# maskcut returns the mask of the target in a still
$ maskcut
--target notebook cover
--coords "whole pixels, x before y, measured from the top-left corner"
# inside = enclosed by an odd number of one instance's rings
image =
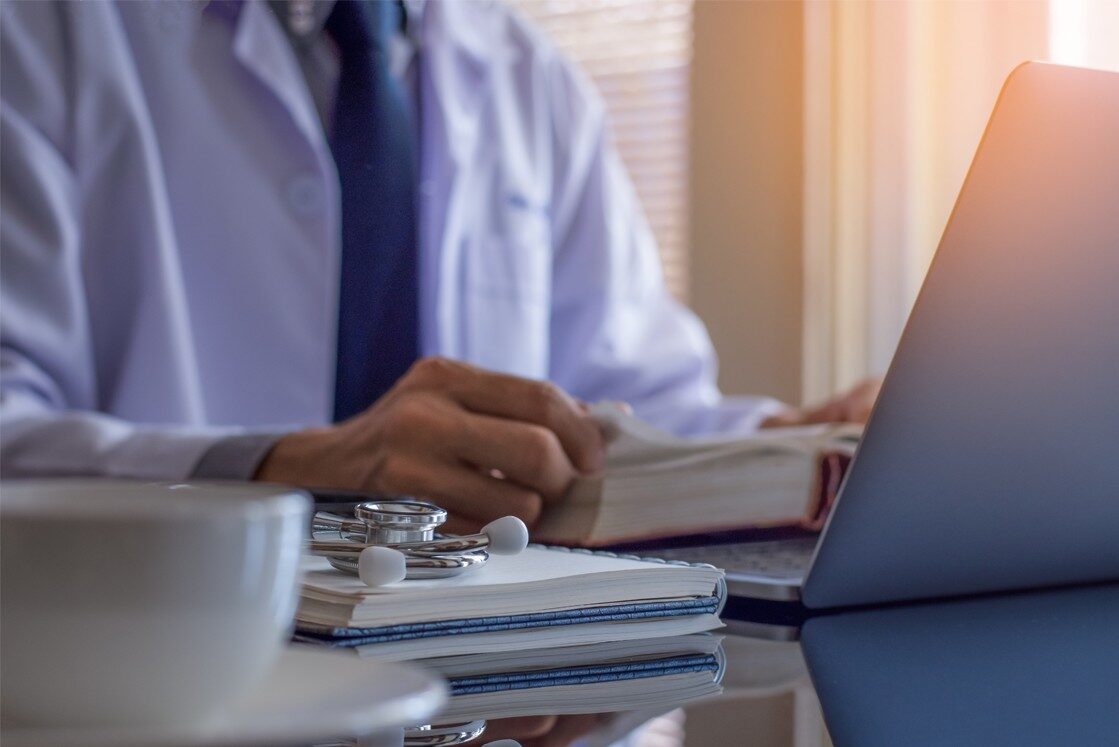
[[[294,640],[342,648],[397,641],[466,634],[594,623],[655,619],[702,614],[717,614],[726,600],[718,594],[710,596],[692,599],[654,601],[515,615],[507,615],[395,625],[372,628],[354,628],[334,627],[298,622]]]
[[[536,688],[649,678],[701,671],[719,672],[720,667],[719,658],[713,654],[690,654],[659,659],[552,669],[448,678],[451,696]]]

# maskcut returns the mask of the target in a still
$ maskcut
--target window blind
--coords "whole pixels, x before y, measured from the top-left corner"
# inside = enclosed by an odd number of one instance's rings
[[[658,243],[668,288],[683,301],[688,296],[688,153],[689,85],[692,50],[692,0],[514,0],[513,4],[539,25],[562,51],[579,64],[599,88],[607,106],[618,151],[629,172]]]

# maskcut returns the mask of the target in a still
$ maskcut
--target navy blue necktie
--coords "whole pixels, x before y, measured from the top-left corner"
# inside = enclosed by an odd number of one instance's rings
[[[341,185],[342,221],[342,249],[334,412],[336,422],[364,410],[391,387],[418,356],[416,212],[416,157],[412,116],[402,83],[391,74],[388,44],[401,27],[403,9],[399,2],[338,0],[325,25],[340,49],[341,67],[330,142]]]

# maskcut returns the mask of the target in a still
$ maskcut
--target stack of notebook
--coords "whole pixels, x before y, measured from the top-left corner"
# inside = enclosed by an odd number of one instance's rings
[[[296,623],[296,640],[350,650],[358,655],[386,660],[422,659],[501,652],[504,661],[514,652],[685,635],[721,627],[718,615],[726,598],[722,571],[708,565],[676,563],[603,553],[531,546],[518,556],[491,556],[485,566],[453,578],[406,581],[383,587],[367,587],[357,578],[333,569],[324,558],[308,558]]]

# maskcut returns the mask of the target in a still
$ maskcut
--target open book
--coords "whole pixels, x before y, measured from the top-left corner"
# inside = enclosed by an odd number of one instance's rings
[[[730,438],[680,439],[608,406],[596,405],[593,411],[602,424],[609,440],[605,471],[575,480],[564,500],[546,509],[533,534],[534,540],[563,545],[600,546],[692,534],[757,527],[800,526],[810,530],[821,528],[861,433],[861,426],[842,424],[763,430],[751,435]]]

